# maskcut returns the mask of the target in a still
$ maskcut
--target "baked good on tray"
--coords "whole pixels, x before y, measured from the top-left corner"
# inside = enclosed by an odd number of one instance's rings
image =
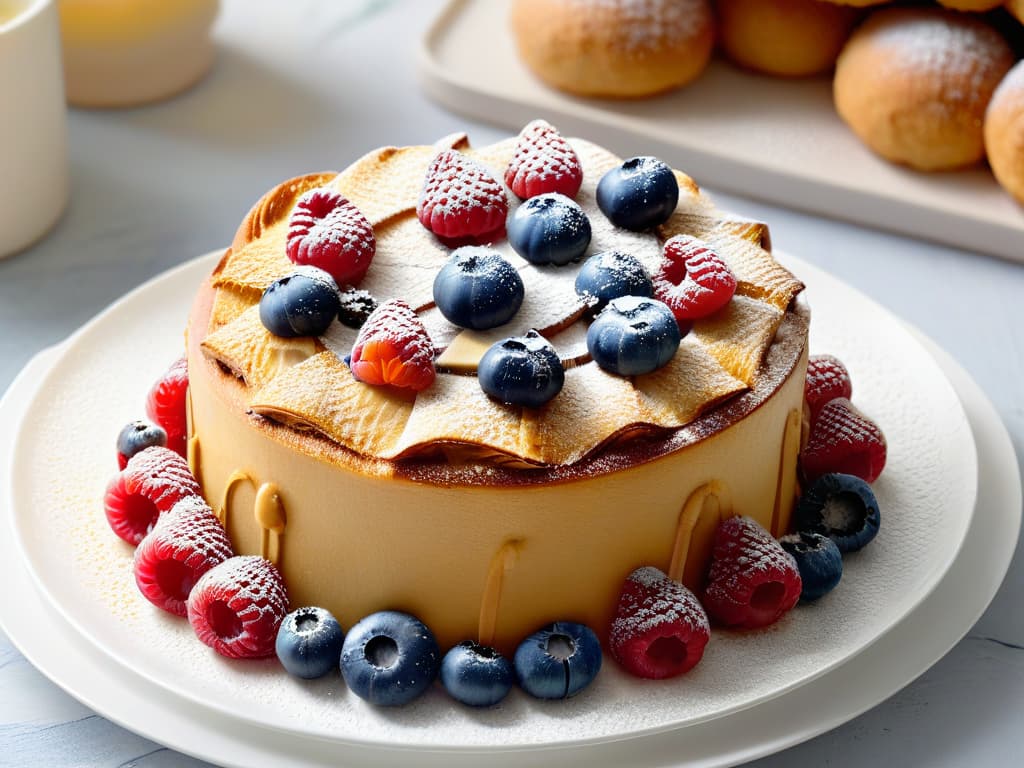
[[[292,673],[311,678],[339,668],[352,691],[378,705],[401,704],[419,695],[438,676],[455,699],[478,706],[499,702],[515,680],[532,696],[561,699],[584,689],[599,671],[604,648],[627,670],[644,678],[680,675],[699,661],[715,624],[752,630],[775,622],[801,599],[816,600],[839,583],[842,553],[864,546],[878,531],[878,510],[869,486],[884,466],[885,444],[879,429],[851,405],[850,375],[834,357],[807,355],[809,316],[799,279],[773,259],[766,225],[719,212],[689,177],[651,156],[622,159],[583,139],[566,139],[544,121],[533,121],[517,137],[477,149],[460,133],[430,145],[375,149],[341,171],[296,177],[265,193],[243,220],[219,264],[198,291],[188,324],[187,354],[154,385],[146,404],[152,423],[130,423],[117,441],[122,470],[108,486],[105,513],[115,533],[135,546],[134,576],[143,596],[162,609],[188,618],[200,639],[227,657],[277,656]],[[806,488],[798,507],[798,456]]]
[[[514,0],[510,23],[522,59],[535,75],[551,86],[580,95],[623,98],[643,97],[677,88],[696,78],[706,68],[714,43],[714,18],[708,0]]]
[[[834,88],[835,107],[842,118],[866,145],[886,159],[928,171],[953,169],[978,163],[984,157],[982,122],[986,107],[996,86],[1015,61],[1012,50],[995,29],[976,17],[951,11],[922,7],[895,7],[877,11],[855,31],[837,61]]]
[[[757,72],[784,77],[802,77],[830,71],[851,31],[862,15],[855,9],[821,2],[817,0],[717,0],[715,7],[720,28],[719,43],[723,51],[734,63]]]
[[[998,86],[986,111],[984,126],[985,145],[991,167],[998,181],[1018,202],[1024,205],[1024,61],[1016,64]]]

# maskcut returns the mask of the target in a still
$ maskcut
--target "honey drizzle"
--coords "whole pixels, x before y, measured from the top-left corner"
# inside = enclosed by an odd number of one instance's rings
[[[254,515],[257,523],[261,529],[261,548],[260,553],[263,558],[280,567],[282,555],[282,544],[281,540],[286,527],[286,515],[278,486],[270,481],[261,485],[257,491],[254,506]]]
[[[731,493],[722,481],[712,480],[693,491],[684,504],[679,515],[670,563],[667,575],[675,581],[682,582],[685,567],[693,532],[699,519],[706,513],[711,513],[711,502],[717,504],[717,516],[719,520],[726,519],[732,515],[732,504]]]
[[[511,539],[504,542],[494,554],[489,565],[482,598],[478,626],[478,642],[486,646],[493,645],[505,574],[514,566],[525,543],[523,539]]]
[[[225,487],[221,504],[215,511],[216,516],[226,531],[228,524],[228,510],[234,490],[238,483],[244,482],[248,482],[256,489],[256,484],[252,477],[246,473],[240,470],[235,470],[229,477]]]

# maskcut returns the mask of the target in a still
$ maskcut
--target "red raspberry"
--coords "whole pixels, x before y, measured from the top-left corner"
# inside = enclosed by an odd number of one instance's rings
[[[165,514],[161,515],[153,529],[142,541],[134,553],[134,572],[136,583],[143,596],[159,608],[183,617],[187,615],[187,598],[193,587],[204,573],[233,555],[231,544],[224,529],[210,508],[200,496],[184,498]]]
[[[275,654],[275,641],[279,626],[287,613],[288,599],[281,575],[273,564],[259,556],[236,556],[228,559],[206,572],[195,585],[188,598],[187,609],[188,618],[198,638],[223,656],[231,658],[260,658]]]
[[[146,411],[149,418],[167,433],[167,447],[184,457],[187,449],[187,423],[186,408],[188,381],[187,361],[184,357],[173,363],[170,367],[149,391],[146,403]]]
[[[651,679],[664,679],[685,673],[699,662],[710,636],[710,628],[706,613],[691,591],[656,568],[648,566],[640,568],[630,574],[623,586],[615,618],[610,629],[609,642],[612,653],[622,666],[633,675]]]
[[[108,485],[104,500],[107,520],[115,534],[132,545],[137,545],[154,526],[159,516],[170,509],[181,499],[201,495],[201,489],[181,456],[167,448],[156,446],[145,449],[132,457],[124,470],[114,477]]]
[[[339,286],[355,285],[364,277],[375,254],[376,242],[373,228],[357,207],[337,192],[322,188],[308,191],[299,198],[290,216],[286,252],[293,263],[318,267],[331,274]]]
[[[583,172],[577,153],[553,126],[542,120],[534,120],[522,129],[512,158],[504,176],[505,183],[518,198],[525,199],[541,194],[555,192],[574,198],[582,184]]]
[[[800,460],[803,476],[808,484],[823,474],[838,473],[854,475],[872,484],[883,470],[886,462],[887,446],[884,435],[879,427],[856,409],[847,398],[835,398],[824,405],[813,422],[807,444],[801,453]]]
[[[378,306],[369,316],[360,330],[353,347],[349,365],[355,378],[365,383],[375,385],[390,385],[420,391],[430,386],[435,378],[434,347],[424,325],[405,301],[394,299]]]
[[[421,223],[449,247],[470,244],[485,244],[502,239],[505,235],[505,226],[508,209],[508,201],[503,188],[487,169],[470,158],[455,150],[446,150],[437,155],[428,168],[423,189],[417,207],[417,214]]]
[[[710,569],[703,604],[711,618],[722,625],[743,629],[752,629],[766,626],[774,622],[797,603],[803,588],[796,560],[757,522],[747,517],[732,517],[720,523],[716,532]]]
[[[852,383],[847,369],[839,359],[830,355],[811,355],[808,361],[805,386],[805,399],[810,409],[812,423],[824,405],[831,400],[837,398],[851,399],[852,393]]]
[[[699,239],[686,235],[676,235],[665,243],[659,270],[652,278],[655,298],[669,306],[681,326],[695,320],[712,314],[728,304],[735,292],[737,283],[733,273],[717,253]]]

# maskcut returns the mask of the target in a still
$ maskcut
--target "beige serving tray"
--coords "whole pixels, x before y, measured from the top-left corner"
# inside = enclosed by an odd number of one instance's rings
[[[563,133],[583,135],[624,155],[655,154],[690,174],[703,185],[963,248],[1024,262],[1024,211],[998,185],[987,168],[936,174],[923,174],[885,162],[868,151],[843,124],[832,107],[830,78],[787,80],[752,75],[718,60],[693,84],[674,93],[641,101],[619,101],[576,98],[544,86],[519,61],[507,22],[511,0],[451,0],[424,36],[420,59],[421,82],[433,98],[456,111],[516,130],[538,116],[555,123]]]

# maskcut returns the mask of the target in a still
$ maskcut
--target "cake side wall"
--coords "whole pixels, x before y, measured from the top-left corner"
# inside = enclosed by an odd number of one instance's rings
[[[443,648],[478,634],[482,614],[494,619],[494,644],[506,653],[538,626],[553,620],[582,620],[604,639],[624,577],[637,566],[652,565],[668,570],[682,509],[693,493],[714,479],[729,489],[732,513],[748,515],[771,528],[779,482],[780,450],[790,412],[801,410],[807,350],[781,386],[759,408],[717,434],[646,463],[615,472],[547,485],[452,487],[362,473],[296,450],[274,437],[226,395],[231,382],[190,343],[191,406],[195,460],[206,498],[215,510],[223,506],[228,482],[234,480],[226,509],[228,532],[238,553],[264,553],[269,535],[253,516],[257,488],[270,481],[278,486],[286,518],[283,532],[276,541],[292,607],[318,604],[331,610],[346,627],[373,611],[390,608],[414,612],[432,628]],[[696,588],[708,561],[715,521],[704,514],[692,532],[686,556],[686,582]],[[787,481],[780,492],[791,500],[793,486]]]

